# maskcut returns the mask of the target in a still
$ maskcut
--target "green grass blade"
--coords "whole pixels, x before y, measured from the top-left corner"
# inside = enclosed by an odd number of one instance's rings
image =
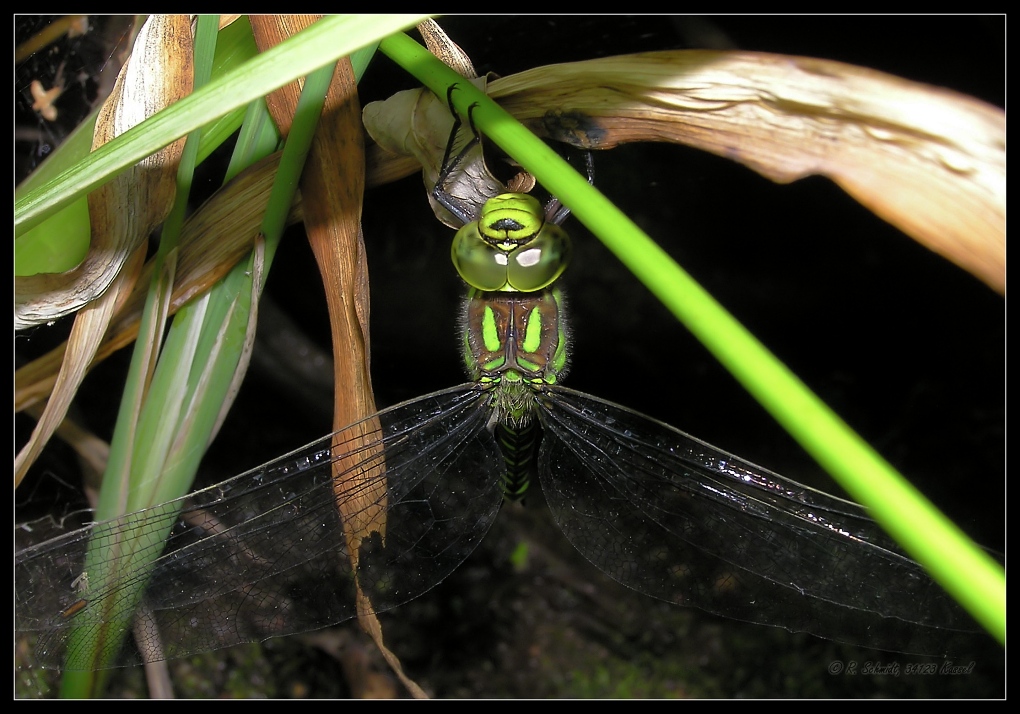
[[[176,512],[159,504],[183,496],[190,488],[207,445],[211,441],[238,378],[239,364],[244,360],[254,325],[253,302],[261,289],[262,267],[254,269],[251,261],[237,266],[214,290],[182,309],[177,315],[150,386],[133,441],[130,472],[126,494],[112,481],[109,501],[127,511],[151,509],[138,515],[133,527],[139,537],[117,543],[95,542],[93,559],[86,571],[110,580],[118,574],[100,572],[113,548],[122,554],[117,564],[138,586],[108,598],[109,603],[103,603],[102,618],[108,625],[82,635],[84,642],[97,650],[92,660],[101,667],[118,651],[121,639],[129,629],[145,589],[145,574],[162,551],[162,542],[175,522]],[[286,208],[276,212],[286,217],[332,74],[331,65],[314,72],[307,80],[281,164],[280,181],[275,182],[271,201]],[[98,693],[102,678],[91,672],[75,673],[65,673],[65,694],[77,695]],[[285,222],[269,220],[275,225],[263,225],[267,244],[265,268],[281,237]],[[273,148],[273,143],[262,140],[257,129],[249,138],[263,147],[248,156],[254,161]],[[253,123],[265,129],[265,123],[252,112]],[[118,513],[103,513],[102,517],[117,517]],[[244,146],[237,153],[248,153]],[[89,689],[76,688],[86,683]]]
[[[152,406],[165,398],[168,389],[179,389],[188,363],[178,352],[194,351],[197,333],[193,325],[182,340],[179,333],[168,344],[167,352],[174,356],[161,362],[150,380],[151,367],[160,343],[137,342],[134,350],[97,507],[96,519],[101,521],[156,504],[147,500],[159,491],[160,473],[152,464],[163,459],[173,439],[174,413],[182,405],[179,398],[162,404],[171,408],[152,419]],[[200,127],[188,136],[179,164],[175,202],[162,233],[139,335],[162,336],[166,317],[165,306],[172,284],[178,241],[195,168],[201,131]],[[109,664],[131,627],[132,615],[143,593],[144,578],[132,589],[123,590],[90,605],[90,610],[77,619],[68,641],[68,652],[77,655],[84,651],[93,671]],[[150,514],[139,516],[133,529],[114,539],[90,539],[84,571],[101,592],[117,584],[124,566],[131,573],[159,557],[158,541],[145,540],[144,536],[155,520],[168,533],[173,521]],[[195,85],[197,89],[208,83],[216,41],[218,17],[202,16],[198,21],[195,37]],[[97,695],[104,685],[105,675],[89,672],[66,672],[61,685],[61,697],[72,698]],[[95,623],[96,618],[105,618],[102,626]]]
[[[14,245],[15,276],[26,276],[41,273],[64,272],[79,264],[88,250],[91,231],[86,197],[84,193],[43,222],[19,236]],[[43,185],[87,157],[91,149],[95,124],[99,109],[90,114],[37,169],[14,190],[16,200]]]

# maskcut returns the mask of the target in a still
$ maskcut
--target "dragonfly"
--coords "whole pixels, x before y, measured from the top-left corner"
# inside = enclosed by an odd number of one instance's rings
[[[15,533],[26,544],[15,555],[16,628],[37,635],[36,656],[40,665],[79,671],[133,665],[323,628],[357,617],[362,607],[381,613],[415,599],[442,581],[472,553],[507,502],[519,501],[539,487],[557,526],[584,558],[616,581],[654,598],[732,618],[893,652],[939,655],[970,650],[977,629],[971,618],[858,505],[797,483],[631,409],[564,386],[571,348],[560,278],[571,260],[570,238],[561,225],[568,214],[554,199],[546,207],[528,193],[501,193],[474,208],[443,194],[439,180],[435,197],[463,224],[452,241],[451,260],[469,288],[462,312],[461,352],[470,381],[393,406],[246,473],[145,511],[76,528],[48,519],[20,525]],[[463,162],[464,152],[448,157],[446,175]],[[89,541],[104,557],[86,561]],[[117,544],[137,543],[129,558]]]

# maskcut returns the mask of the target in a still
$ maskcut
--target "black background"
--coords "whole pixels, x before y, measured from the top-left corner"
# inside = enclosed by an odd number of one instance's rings
[[[595,157],[596,184],[877,449],[974,538],[1001,551],[1004,540],[1004,301],[980,282],[877,218],[824,178],[813,178],[778,186],[737,164],[689,148],[662,144],[625,146]],[[442,586],[384,620],[388,640],[412,675],[437,696],[1000,696],[1002,653],[993,647],[971,677],[831,677],[824,668],[831,659],[912,662],[921,659],[838,647],[809,637],[729,621],[656,603],[610,583],[568,548],[540,514],[505,511],[476,555]],[[1001,107],[1004,101],[1004,19],[1000,17],[641,17],[457,16],[439,20],[483,72],[512,73],[539,65],[638,51],[713,46],[811,56],[858,64],[967,93]],[[642,286],[575,221],[568,220],[576,254],[565,280],[575,340],[568,386],[629,406],[792,478],[839,494],[837,487]],[[367,192],[364,219],[372,292],[372,374],[380,408],[463,381],[456,342],[456,315],[463,288],[448,262],[450,231],[433,219],[418,176]],[[331,428],[329,387],[301,394],[257,360],[209,460],[208,480],[223,479],[307,442]],[[324,349],[329,350],[324,301],[308,246],[297,230],[282,246],[266,293]],[[277,663],[270,668],[283,684],[273,693],[345,696],[340,676]],[[382,56],[376,58],[360,86],[365,103],[416,84]],[[88,379],[80,402],[84,411],[111,387],[125,361],[113,360]],[[507,563],[508,553],[521,539],[532,544],[533,564],[519,573]],[[110,417],[97,413],[91,426],[102,434]]]

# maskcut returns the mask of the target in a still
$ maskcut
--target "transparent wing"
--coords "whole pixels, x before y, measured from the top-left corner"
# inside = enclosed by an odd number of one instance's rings
[[[783,627],[853,644],[915,654],[963,654],[981,645],[974,621],[855,504],[813,490],[718,449],[632,410],[575,391],[556,387],[548,391],[540,411],[544,432],[538,465],[543,491],[559,527],[588,560],[619,582],[653,597],[745,621]]]
[[[466,385],[406,402],[254,470],[160,507],[61,534],[59,525],[42,521],[18,527],[18,541],[36,540],[15,554],[16,629],[39,632],[37,655],[42,665],[72,669],[95,669],[96,658],[79,645],[81,633],[106,639],[103,666],[122,666],[148,659],[174,658],[221,647],[319,628],[355,617],[355,577],[377,612],[408,602],[440,582],[466,558],[487,531],[501,505],[500,478],[505,466],[485,425],[490,413],[475,386]],[[112,543],[127,533],[162,554],[147,568],[107,547],[107,561],[84,571],[89,537]],[[140,651],[121,643],[114,630],[131,628],[131,611],[112,605],[124,591],[147,580],[139,612]],[[338,462],[349,481],[338,492],[333,483],[333,462]],[[94,576],[101,569],[119,574],[104,581]]]

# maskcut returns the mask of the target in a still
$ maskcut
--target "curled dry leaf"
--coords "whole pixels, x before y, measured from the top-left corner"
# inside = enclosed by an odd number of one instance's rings
[[[208,199],[184,224],[181,231],[178,262],[173,292],[168,310],[171,315],[191,299],[204,292],[224,276],[252,247],[251,237],[258,233],[281,154],[275,153],[242,172]],[[153,263],[149,261],[139,276],[134,291],[117,310],[102,342],[93,359],[93,365],[132,342],[137,334]],[[51,390],[66,349],[66,343],[17,370],[15,374],[15,411],[19,411],[45,398]],[[300,201],[294,203],[288,220],[293,223],[301,219]]]
[[[459,205],[474,206],[476,214],[486,200],[507,190],[511,182],[515,191],[528,192],[534,187],[534,179],[530,174],[520,173],[508,182],[497,177],[491,163],[486,160],[484,136],[477,141],[471,129],[462,124],[451,145],[450,136],[456,122],[448,105],[426,88],[401,91],[386,100],[367,104],[363,112],[363,120],[366,130],[379,147],[393,155],[413,157],[415,161],[409,165],[412,171],[421,168],[428,199],[435,215],[443,224],[457,230],[465,221],[455,216],[434,198],[433,189],[439,181],[444,168],[443,191]],[[484,91],[488,77],[469,80]],[[450,159],[450,166],[443,166],[445,159]]]
[[[428,18],[417,25],[417,29],[425,42],[426,46],[431,53],[463,77],[471,79],[477,78],[478,75],[470,58],[464,50],[452,40],[435,20]]]
[[[15,484],[19,483],[64,416],[98,350],[116,310],[135,285],[144,242],[155,227],[164,220],[174,201],[177,167],[184,141],[180,140],[149,157],[89,195],[91,237],[90,250],[81,264],[67,273],[16,278],[15,324],[23,326],[45,322],[78,310],[52,394],[28,442],[15,459]],[[192,91],[193,71],[191,22],[187,16],[151,16],[136,38],[135,51],[122,69],[114,89],[98,115],[92,149],[101,146]],[[123,270],[134,255],[135,270]]]
[[[109,289],[77,313],[68,339],[65,359],[54,362],[51,397],[42,410],[31,436],[16,456],[14,467],[15,477],[15,488],[19,485],[51,436],[61,424],[99,346],[114,313],[122,307],[126,297],[135,285],[144,257],[144,248],[140,247],[113,281]]]
[[[363,121],[367,131],[380,147],[396,156],[412,156],[422,168],[428,199],[435,215],[446,226],[457,229],[465,222],[462,217],[457,217],[436,200],[433,191],[445,167],[443,191],[459,205],[475,207],[477,213],[486,200],[506,190],[506,184],[496,178],[485,162],[483,136],[470,145],[474,137],[470,129],[460,131],[450,140],[455,124],[454,116],[447,105],[425,88],[397,93],[387,101],[370,103],[363,111]],[[431,53],[452,69],[483,91],[491,76],[479,77],[470,58],[445,32],[435,21],[430,18],[416,26]],[[528,193],[534,186],[534,178],[522,172],[522,183],[512,190]],[[418,167],[412,162],[409,174]],[[451,158],[451,166],[443,166]]]
[[[179,139],[131,168],[89,195],[91,242],[86,258],[75,268],[62,274],[45,274],[15,278],[15,329],[48,322],[73,312],[100,296],[110,285],[131,253],[167,215],[174,201],[176,170],[185,139]],[[133,53],[120,72],[114,90],[101,109],[94,134],[93,149],[98,148],[159,111],[191,93],[193,80],[192,21],[186,16],[153,15],[147,20],[136,39]]]
[[[304,224],[323,279],[330,314],[334,351],[336,394],[336,429],[376,412],[369,373],[369,314],[367,266],[360,223],[364,178],[364,155],[356,83],[349,62],[341,61],[335,70],[301,180]],[[280,16],[273,18],[252,18],[257,46],[264,50],[316,21],[313,16]],[[275,121],[286,134],[300,95],[295,82],[272,93],[266,100]]]
[[[1004,288],[1005,119],[1003,111],[965,95],[840,62],[763,53],[698,51],[644,53],[542,67],[490,82],[487,93],[539,135],[583,148],[604,149],[634,141],[669,141],[693,146],[738,161],[776,182],[789,182],[812,174],[830,177],[870,210],[1002,292]]]

